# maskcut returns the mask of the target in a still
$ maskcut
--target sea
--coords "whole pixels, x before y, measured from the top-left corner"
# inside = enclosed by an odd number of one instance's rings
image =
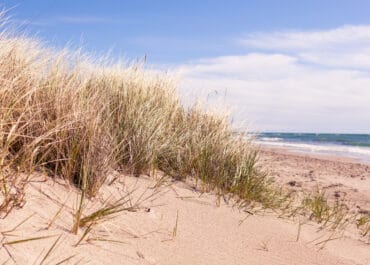
[[[370,163],[370,134],[341,134],[319,133],[290,133],[268,132],[257,134],[257,142],[263,146],[275,147],[287,149],[294,152],[307,153],[338,156],[355,159],[363,162]]]

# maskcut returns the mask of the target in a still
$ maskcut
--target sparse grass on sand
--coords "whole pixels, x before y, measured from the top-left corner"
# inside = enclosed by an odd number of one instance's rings
[[[305,197],[302,203],[304,210],[310,214],[309,219],[316,221],[324,227],[328,227],[332,229],[343,228],[347,224],[350,217],[349,213],[348,208],[344,202],[337,200],[333,203],[329,202],[324,190],[317,190]]]
[[[359,217],[357,221],[357,225],[362,232],[362,235],[365,236],[369,237],[370,240],[370,214],[366,214]]]

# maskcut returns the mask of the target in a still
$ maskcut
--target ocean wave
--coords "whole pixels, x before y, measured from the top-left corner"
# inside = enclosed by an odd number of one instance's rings
[[[353,146],[337,145],[321,144],[299,143],[294,142],[272,141],[265,141],[261,139],[256,142],[261,145],[270,146],[281,147],[303,152],[317,153],[328,154],[332,154],[362,159],[370,160],[370,148],[368,147]]]
[[[317,134],[313,133],[260,133],[258,138],[262,141],[274,142],[275,140],[279,139],[279,141],[297,143],[323,144],[326,145],[340,145],[351,146],[370,147],[370,134],[337,134],[321,133]],[[271,140],[267,139],[270,138]]]
[[[283,140],[282,138],[272,137],[263,137],[259,138],[260,141],[267,142],[278,142]]]

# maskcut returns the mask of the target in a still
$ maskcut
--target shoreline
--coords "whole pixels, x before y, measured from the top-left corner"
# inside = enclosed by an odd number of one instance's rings
[[[297,154],[306,155],[314,157],[328,159],[341,160],[351,162],[355,162],[363,164],[370,165],[370,154],[364,155],[359,155],[351,154],[350,151],[337,151],[331,150],[333,151],[323,150],[313,150],[309,148],[310,144],[305,143],[295,143],[283,142],[279,144],[272,142],[257,141],[257,145],[262,149],[266,149],[279,150],[286,152],[292,153],[293,154]],[[323,145],[321,146],[336,148],[364,148],[366,147],[352,146],[330,145]],[[320,147],[320,145],[312,145],[312,148]],[[301,144],[305,147],[297,147]]]
[[[295,149],[283,146],[276,146],[263,143],[258,143],[259,149],[262,151],[270,151],[278,153],[282,153],[294,155],[296,156],[309,157],[323,160],[334,161],[349,163],[353,163],[366,165],[370,166],[370,161],[364,160],[357,158],[344,155],[336,154],[328,154],[316,152],[312,152],[300,150]]]

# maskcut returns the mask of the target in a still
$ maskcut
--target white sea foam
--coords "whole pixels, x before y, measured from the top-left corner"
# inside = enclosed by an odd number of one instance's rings
[[[336,155],[353,158],[359,159],[365,161],[370,162],[370,148],[368,147],[346,146],[342,145],[326,144],[316,144],[306,143],[290,142],[286,142],[281,140],[273,141],[271,137],[267,141],[262,138],[257,141],[257,143],[266,146],[270,146],[286,148],[295,151],[307,153],[327,154]]]
[[[273,137],[261,137],[263,138],[258,138],[263,142],[279,142],[283,140],[284,139]]]

